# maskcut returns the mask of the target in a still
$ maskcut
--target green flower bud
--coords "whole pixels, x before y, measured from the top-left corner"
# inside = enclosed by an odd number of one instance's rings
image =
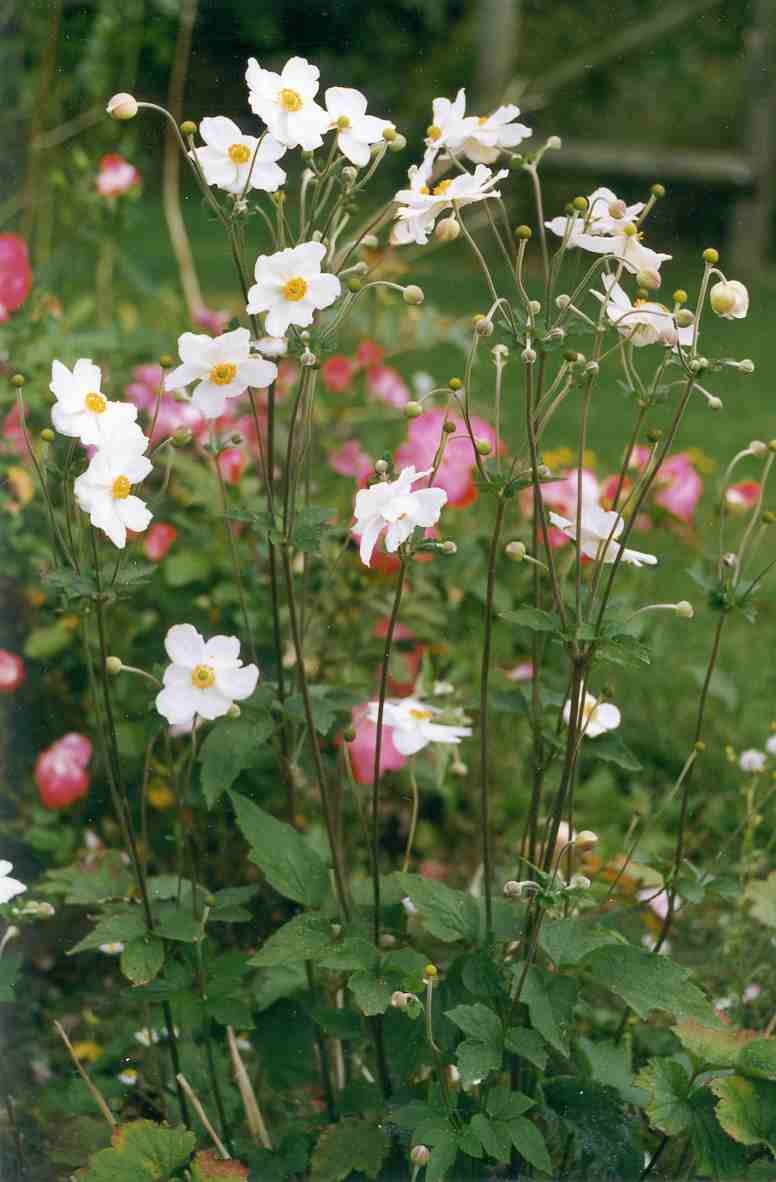
[[[190,120],[186,120],[180,124],[180,130],[182,135],[187,138],[192,137],[197,133],[197,124]]]
[[[41,430],[40,435],[41,438],[44,442],[49,443],[54,442],[55,438],[55,432],[50,428],[45,428]]]
[[[514,230],[515,237],[519,240],[529,240],[532,235],[532,230],[528,225],[522,224]]]
[[[424,301],[424,294],[421,288],[416,285],[408,285],[403,290],[403,298],[405,303],[412,306],[420,306]]]
[[[703,252],[702,257],[704,262],[710,265],[716,265],[719,261],[719,252],[714,248],[706,248]]]

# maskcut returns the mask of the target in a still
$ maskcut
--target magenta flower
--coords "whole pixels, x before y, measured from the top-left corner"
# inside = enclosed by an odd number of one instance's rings
[[[396,468],[413,463],[418,469],[431,468],[443,434],[443,424],[446,419],[454,423],[457,431],[447,437],[444,454],[433,484],[448,493],[448,504],[455,507],[464,507],[478,498],[473,479],[473,471],[476,463],[474,449],[463,419],[457,414],[447,414],[441,409],[433,408],[410,421],[407,439],[396,452]],[[470,420],[474,438],[486,440],[494,449],[496,445],[495,431],[487,422],[474,415]]]
[[[111,153],[102,156],[96,180],[97,192],[104,197],[117,197],[123,195],[140,185],[140,174],[134,166],[119,154]]]
[[[177,530],[170,523],[158,522],[151,525],[144,538],[143,545],[144,552],[149,559],[158,563],[164,558],[177,538]]]
[[[352,359],[342,354],[337,354],[327,359],[321,367],[321,377],[324,384],[330,392],[340,394],[346,392],[350,387],[356,372],[356,364]]]
[[[27,298],[32,285],[32,278],[27,245],[23,238],[15,234],[0,234],[0,322],[8,321],[11,313],[19,308]]]
[[[4,649],[0,649],[0,693],[14,693],[24,681],[26,676],[25,668],[22,658],[16,654]]]
[[[330,453],[328,460],[329,464],[334,471],[343,476],[352,476],[360,485],[373,469],[373,460],[362,448],[360,443],[356,438],[346,440],[337,451]]]
[[[45,808],[55,810],[65,808],[88,793],[90,778],[87,768],[92,754],[92,743],[86,736],[73,732],[64,736],[39,754],[35,764],[34,774],[41,802]]]
[[[370,398],[380,400],[391,406],[399,408],[411,400],[411,394],[399,372],[391,367],[380,364],[371,366],[366,373],[366,382],[367,392]]]

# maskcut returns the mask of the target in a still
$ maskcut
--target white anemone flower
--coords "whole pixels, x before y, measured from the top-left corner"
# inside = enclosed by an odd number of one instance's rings
[[[239,127],[229,118],[218,116],[204,118],[198,127],[205,146],[194,149],[192,153],[202,169],[206,182],[234,195],[241,195],[247,188],[273,193],[285,183],[287,173],[276,163],[286,153],[286,146],[270,134],[264,135],[261,140],[242,133]]]
[[[453,101],[443,97],[434,99],[432,105],[432,122],[427,131],[426,145],[436,152],[448,147],[454,153],[460,151],[466,139],[474,132],[478,125],[477,116],[465,116],[466,98],[465,91],[462,87]]]
[[[329,128],[331,118],[315,100],[319,87],[319,69],[303,58],[293,56],[285,65],[280,74],[261,68],[255,58],[250,59],[245,75],[249,90],[250,107],[267,125],[274,138],[289,148],[300,147],[304,150],[313,150],[321,146],[324,135]]]
[[[494,173],[484,165],[478,165],[473,174],[465,173],[441,181],[431,189],[425,182],[418,187],[398,191],[394,199],[399,205],[396,215],[398,231],[403,222],[407,224],[391,239],[396,242],[414,242],[420,245],[425,244],[439,214],[451,206],[465,206],[482,200],[500,197],[500,191],[493,186],[509,173],[505,170]]]
[[[622,532],[625,524],[623,517],[615,511],[607,511],[597,505],[583,502],[581,515],[580,548],[582,554],[607,564],[615,562],[621,552],[623,561],[638,567],[645,565],[656,565],[658,560],[654,555],[622,547],[616,540]],[[576,520],[571,520],[554,512],[549,513],[550,522],[573,540],[577,540],[576,536],[577,532]]]
[[[304,328],[312,323],[315,312],[333,304],[341,293],[341,282],[335,275],[321,272],[321,265],[326,253],[326,246],[317,242],[307,242],[271,255],[259,255],[255,265],[255,284],[249,288],[247,310],[250,315],[266,312],[266,330],[271,336],[282,337],[291,324]]]
[[[392,728],[392,742],[401,755],[409,756],[414,754],[433,742],[456,744],[473,733],[469,726],[441,724],[433,720],[443,711],[409,696],[403,699],[385,701],[383,717],[384,724]],[[367,715],[368,721],[377,722],[379,702],[369,702]]]
[[[621,714],[619,709],[610,702],[599,702],[594,695],[586,692],[582,709],[581,726],[582,732],[586,737],[595,738],[603,734],[618,728],[621,722]],[[567,700],[563,709],[563,720],[568,727],[570,722],[571,712],[571,701]]]
[[[606,187],[599,187],[587,197],[588,207],[584,220],[586,229],[595,234],[613,234],[625,224],[635,223],[645,208],[645,203],[641,202],[628,205],[611,190]]]
[[[12,863],[6,860],[0,860],[0,904],[4,904],[8,902],[13,898],[27,890],[26,885],[15,879],[9,876],[13,868]]]
[[[104,532],[117,548],[122,549],[126,546],[127,530],[142,532],[146,530],[153,516],[143,500],[132,493],[133,486],[142,482],[152,470],[153,464],[143,453],[149,441],[134,424],[140,439],[139,446],[135,436],[131,440],[111,439],[108,446],[100,447],[91,460],[87,469],[74,483],[74,494],[79,507],[89,515],[92,525]]]
[[[532,135],[531,129],[524,124],[515,122],[520,113],[519,108],[511,103],[497,108],[491,115],[478,117],[476,121],[476,126],[464,140],[462,145],[463,153],[474,163],[490,164],[496,161],[501,151],[514,148]]]
[[[739,767],[743,772],[758,774],[765,770],[767,759],[765,752],[753,748],[743,751],[739,758]]]
[[[165,639],[165,647],[171,662],[163,675],[163,687],[156,699],[156,709],[172,725],[192,723],[196,715],[209,721],[226,715],[233,703],[250,697],[254,692],[260,672],[255,664],[244,666],[239,656],[240,643],[238,638],[219,635],[207,640],[189,623],[170,627]]]
[[[337,144],[341,153],[357,167],[364,167],[369,161],[371,153],[371,146],[383,140],[383,134],[386,129],[394,127],[391,122],[366,114],[367,106],[367,98],[355,88],[331,87],[325,91],[325,105],[331,120],[331,128],[337,132]]]
[[[711,306],[715,313],[724,319],[741,319],[747,316],[749,308],[749,293],[744,284],[735,280],[719,281],[711,287],[709,297]]]
[[[249,388],[265,388],[273,382],[277,375],[277,366],[264,358],[251,356],[249,331],[245,328],[239,328],[214,338],[206,334],[183,333],[178,339],[178,348],[182,364],[165,376],[165,389],[176,390],[196,381],[197,385],[192,396],[192,402],[206,419],[215,419],[223,413],[228,399],[240,396]]]
[[[409,203],[416,197],[425,196],[430,193],[429,181],[433,170],[436,152],[428,151],[419,165],[411,165],[408,170],[409,189],[399,190],[393,201]],[[424,241],[428,241],[428,235],[433,227],[436,214],[429,215],[425,211],[414,218],[408,218],[395,221],[390,232],[390,242],[395,246],[415,241],[419,231],[415,222],[420,221],[423,226]]]
[[[677,343],[685,347],[691,347],[693,340],[693,326],[681,328],[676,325],[672,312],[660,303],[642,300],[631,301],[628,295],[612,275],[603,275],[602,279],[605,295],[594,290],[590,293],[605,305],[605,313],[611,324],[637,348],[658,343],[668,347],[676,347]]]
[[[432,469],[416,472],[414,466],[403,468],[397,480],[377,483],[357,493],[354,506],[355,522],[354,529],[360,536],[360,559],[369,567],[373,550],[382,531],[386,529],[385,548],[390,553],[394,553],[402,543],[406,541],[416,527],[431,527],[438,521],[443,507],[447,500],[447,492],[439,488],[426,488],[413,491],[411,484],[431,474]]]
[[[82,358],[76,361],[72,371],[58,360],[53,362],[49,389],[57,399],[51,410],[52,425],[59,433],[68,437],[79,439],[83,445],[102,445],[106,431],[121,425],[129,426],[137,419],[137,407],[131,403],[109,401],[101,391],[102,376],[100,368],[92,363],[90,359]]]
[[[559,237],[566,240],[568,248],[580,248],[597,254],[610,254],[632,273],[642,270],[653,270],[659,272],[662,263],[669,260],[673,256],[656,252],[643,245],[636,221],[644,206],[643,202],[628,206],[609,189],[599,188],[588,197],[588,213],[557,217],[545,223],[546,227]]]

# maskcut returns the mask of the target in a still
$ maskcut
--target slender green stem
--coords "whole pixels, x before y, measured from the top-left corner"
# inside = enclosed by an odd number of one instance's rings
[[[507,502],[503,497],[499,497],[490,545],[488,558],[480,681],[480,819],[483,871],[483,889],[485,905],[486,941],[489,945],[493,937],[492,892],[493,886],[491,850],[489,772],[489,682],[491,662],[492,638],[497,557]]]
[[[214,469],[218,485],[225,530],[241,611],[246,637],[252,661],[257,663],[257,655],[253,631],[250,621],[238,550],[233,528],[233,524],[229,517],[229,505],[225,482],[220,466],[214,431],[211,428],[211,452]]]
[[[414,769],[414,760],[411,759],[408,770],[412,795],[412,804],[409,829],[402,867],[402,871],[406,873],[409,867],[410,859],[415,836],[419,812],[419,792]]]

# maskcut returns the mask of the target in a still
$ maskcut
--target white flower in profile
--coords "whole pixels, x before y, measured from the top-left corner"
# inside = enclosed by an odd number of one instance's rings
[[[439,214],[451,206],[463,207],[482,200],[499,197],[501,192],[493,187],[500,180],[508,174],[506,169],[493,174],[485,165],[478,165],[473,174],[465,173],[442,180],[431,189],[425,182],[416,188],[400,190],[393,199],[400,205],[396,215],[397,221],[396,234],[391,236],[394,242],[414,242],[420,245],[425,244]],[[406,223],[405,228],[398,230],[402,223]]]
[[[456,744],[473,733],[469,726],[441,724],[433,720],[443,711],[411,697],[401,699],[385,701],[383,719],[385,725],[392,728],[392,742],[400,754],[407,756],[414,754],[433,742]],[[367,717],[370,722],[377,722],[379,702],[373,701],[368,704]]]
[[[776,756],[776,734],[770,735],[765,744],[766,752],[770,755]]]
[[[131,403],[110,401],[101,391],[102,371],[88,359],[82,358],[76,361],[72,371],[58,360],[53,361],[49,388],[56,400],[51,411],[52,424],[59,433],[68,437],[79,439],[84,445],[100,445],[107,429],[118,424],[130,425],[137,419],[137,407]]]
[[[764,752],[757,749],[747,749],[740,754],[739,761],[739,769],[748,773],[759,774],[766,768],[767,757]]]
[[[369,162],[372,145],[381,141],[385,130],[394,126],[391,122],[366,114],[367,106],[367,98],[356,89],[341,87],[331,87],[325,91],[325,105],[331,120],[331,128],[337,132],[337,144],[341,153],[357,167],[363,167]]]
[[[132,494],[132,487],[145,479],[152,470],[152,462],[143,454],[149,443],[136,424],[129,424],[134,430],[130,435],[120,423],[120,429],[107,436],[91,460],[87,469],[74,483],[74,494],[79,507],[89,515],[92,524],[106,534],[117,548],[122,549],[126,546],[127,529],[140,533],[146,529],[153,516],[142,499]]]
[[[13,868],[12,863],[6,860],[0,860],[0,904],[7,903],[13,898],[27,890],[26,885],[15,879],[9,876]]]
[[[276,163],[286,153],[286,146],[269,134],[264,135],[261,140],[243,133],[231,119],[221,116],[204,118],[198,127],[205,146],[194,149],[192,153],[202,169],[206,182],[234,195],[239,195],[247,188],[274,193],[286,181],[286,172]]]
[[[653,270],[659,272],[661,264],[671,259],[671,255],[658,253],[643,245],[636,220],[644,208],[643,202],[628,206],[609,189],[599,188],[589,196],[587,213],[568,217],[560,216],[545,222],[546,227],[559,237],[566,240],[567,248],[580,248],[596,254],[610,254],[632,273],[642,270]]]
[[[582,707],[580,724],[582,732],[585,737],[594,738],[618,728],[621,722],[621,713],[616,706],[608,702],[601,702],[593,695],[586,692]],[[567,700],[564,706],[562,714],[564,723],[569,726],[571,717],[571,701]]]
[[[595,504],[583,501],[582,507],[579,545],[582,554],[607,564],[615,562],[621,553],[622,561],[638,567],[644,565],[656,565],[658,560],[654,555],[622,547],[616,540],[622,532],[625,522],[622,516],[614,511],[608,511]],[[554,512],[549,513],[550,522],[573,540],[577,540],[576,520],[571,520]]]
[[[645,208],[645,203],[639,202],[629,205],[612,191],[606,187],[599,187],[587,197],[588,206],[584,219],[586,229],[595,234],[615,234],[624,224],[635,223]]]
[[[416,472],[414,465],[403,469],[396,480],[377,483],[357,493],[354,508],[355,522],[354,529],[360,536],[360,559],[369,567],[373,550],[382,531],[386,529],[385,548],[390,553],[394,553],[402,543],[406,541],[416,527],[430,527],[438,521],[443,507],[447,500],[447,492],[439,488],[426,488],[414,491],[411,484],[431,474],[432,469]]]
[[[279,337],[265,336],[260,338],[256,343],[256,348],[259,353],[266,357],[270,358],[283,357],[288,351],[288,341],[286,337]]]
[[[181,624],[170,628],[165,639],[165,647],[171,662],[163,675],[163,687],[156,699],[156,709],[172,725],[192,723],[195,716],[210,720],[226,715],[233,703],[248,698],[254,691],[260,674],[255,664],[244,666],[239,656],[240,642],[236,637],[216,636],[206,641],[191,624]]]
[[[465,116],[466,98],[465,91],[462,87],[453,101],[443,97],[434,99],[432,105],[432,122],[427,130],[426,145],[437,152],[445,147],[456,153],[461,149],[467,137],[473,133],[478,125],[477,116]]]
[[[681,328],[676,325],[672,312],[660,303],[643,300],[632,301],[613,275],[603,275],[602,279],[605,295],[594,290],[590,293],[605,305],[605,313],[611,324],[636,347],[659,343],[667,347],[676,347],[677,343],[685,347],[692,345],[694,331],[692,326]]]
[[[408,170],[409,188],[398,191],[393,201],[400,203],[411,203],[415,197],[426,196],[430,193],[429,181],[433,169],[436,152],[428,151],[419,165],[411,165]],[[416,218],[406,218],[394,222],[390,235],[390,244],[399,245],[415,241],[419,231],[415,224]],[[433,227],[436,214],[428,216],[425,210],[417,216],[423,224],[424,243],[428,240],[428,235]]]
[[[125,944],[120,941],[116,941],[98,945],[99,951],[106,955],[120,955],[124,950]]]
[[[255,284],[249,288],[247,310],[250,315],[266,312],[266,330],[272,337],[283,337],[291,323],[304,328],[312,323],[315,312],[333,304],[341,293],[341,282],[335,275],[321,272],[321,266],[327,249],[322,243],[309,242],[269,255],[259,255],[255,265]]]
[[[315,100],[319,87],[319,70],[304,58],[292,57],[285,65],[280,74],[261,68],[255,58],[250,59],[245,75],[249,90],[250,109],[265,122],[274,138],[289,148],[300,147],[305,150],[313,150],[320,146],[324,135],[329,128],[331,118]]]
[[[223,413],[228,399],[240,396],[249,388],[265,388],[273,382],[277,375],[277,366],[264,358],[251,356],[249,331],[245,328],[239,328],[214,338],[204,334],[184,333],[178,339],[178,349],[182,364],[165,376],[166,390],[176,390],[197,381],[191,401],[206,419],[215,419]]]
[[[496,161],[502,150],[514,148],[532,135],[531,129],[524,124],[515,122],[520,113],[519,108],[511,103],[498,108],[490,115],[476,118],[476,125],[462,143],[463,153],[474,163],[490,164]]]
[[[741,282],[734,280],[719,281],[711,287],[709,297],[711,306],[716,314],[725,319],[741,319],[747,316],[749,308],[749,296],[747,288]]]

